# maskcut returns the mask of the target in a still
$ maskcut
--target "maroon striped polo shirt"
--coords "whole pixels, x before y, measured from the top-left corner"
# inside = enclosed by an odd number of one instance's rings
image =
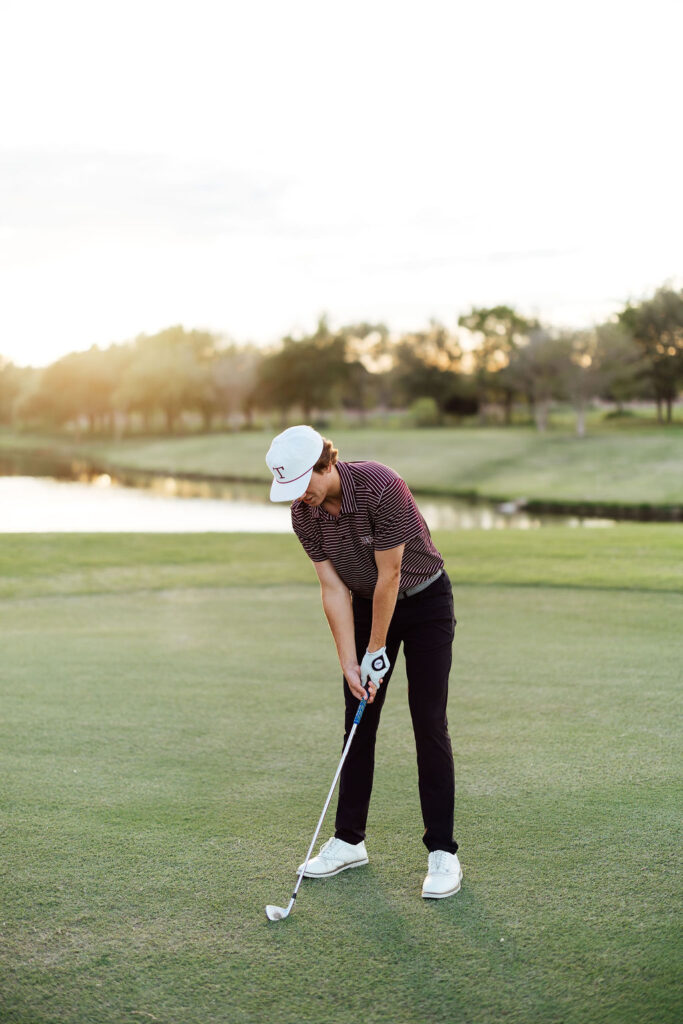
[[[399,589],[405,591],[427,580],[444,567],[443,559],[433,543],[429,530],[406,483],[393,469],[376,462],[340,462],[335,464],[340,476],[342,494],[340,514],[334,517],[321,506],[311,507],[298,499],[291,505],[292,527],[312,561],[330,560],[339,576],[352,592],[367,598],[372,597],[378,576],[374,550],[386,550],[405,543]]]

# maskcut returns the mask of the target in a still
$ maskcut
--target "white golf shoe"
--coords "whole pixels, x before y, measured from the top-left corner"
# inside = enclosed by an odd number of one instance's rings
[[[436,899],[448,897],[458,892],[461,888],[462,870],[457,855],[442,850],[429,853],[428,862],[428,872],[423,884],[422,897]]]
[[[368,863],[368,857],[364,841],[354,845],[333,837],[321,846],[320,853],[309,861],[303,876],[307,878],[327,878],[349,868],[358,867]],[[298,872],[302,870],[303,864],[298,867]]]

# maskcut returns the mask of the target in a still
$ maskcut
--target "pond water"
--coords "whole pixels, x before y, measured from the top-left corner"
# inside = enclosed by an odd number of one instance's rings
[[[80,461],[56,461],[52,458],[22,455],[0,455],[0,532],[287,532],[291,531],[289,506],[270,503],[268,484],[235,483],[219,480],[191,479],[135,472],[103,472]],[[512,528],[531,529],[546,525],[589,526],[613,525],[611,520],[533,515],[485,502],[472,503],[457,499],[417,496],[417,501],[430,529]]]

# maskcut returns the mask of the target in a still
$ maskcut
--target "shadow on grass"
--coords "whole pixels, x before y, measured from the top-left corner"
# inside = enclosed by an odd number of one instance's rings
[[[286,953],[295,958],[303,949],[326,961],[325,995],[334,1003],[343,997],[346,1009],[362,1012],[364,1021],[411,1021],[416,1019],[493,1021],[535,1002],[528,988],[517,984],[520,966],[514,939],[501,940],[501,929],[475,884],[464,881],[460,893],[443,900],[423,900],[420,894],[424,871],[408,871],[398,880],[395,869],[372,865],[318,882],[304,879],[295,911],[287,921],[271,925],[263,918],[267,946],[274,955]]]

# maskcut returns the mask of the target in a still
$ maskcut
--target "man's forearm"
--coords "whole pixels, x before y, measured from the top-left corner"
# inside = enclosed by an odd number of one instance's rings
[[[375,651],[385,646],[389,626],[394,612],[397,599],[400,577],[400,572],[380,574],[376,585],[373,598],[373,611],[372,628],[368,647],[368,651]]]
[[[357,662],[355,643],[353,615],[350,592],[344,587],[330,587],[322,586],[321,591],[323,608],[335,642],[340,663],[343,668]]]

